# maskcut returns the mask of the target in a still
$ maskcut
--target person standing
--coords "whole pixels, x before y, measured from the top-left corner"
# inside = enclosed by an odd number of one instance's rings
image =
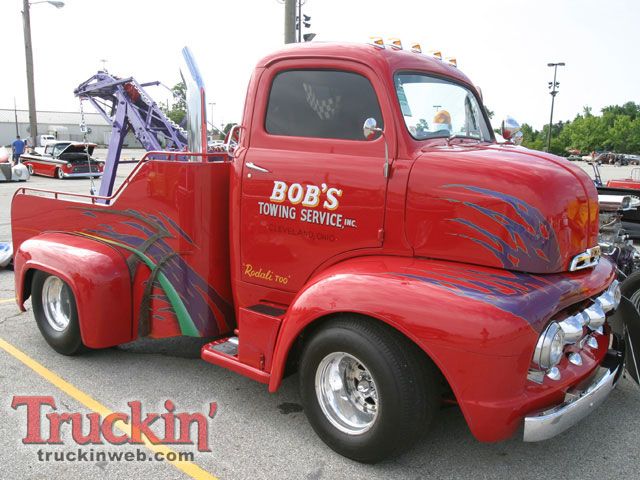
[[[19,163],[19,159],[22,154],[24,153],[25,147],[25,142],[21,139],[19,135],[17,135],[15,140],[13,141],[12,146],[13,156],[13,160],[14,164],[15,164]]]

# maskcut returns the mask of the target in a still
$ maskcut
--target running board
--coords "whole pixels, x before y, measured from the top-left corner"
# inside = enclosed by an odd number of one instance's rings
[[[262,383],[268,384],[271,374],[240,362],[237,356],[239,342],[238,337],[233,336],[216,340],[203,346],[201,350],[201,358],[207,362],[223,367]]]

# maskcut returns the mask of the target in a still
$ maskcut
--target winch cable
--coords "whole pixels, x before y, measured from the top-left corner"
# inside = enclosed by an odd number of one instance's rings
[[[83,103],[84,99],[80,96],[80,110],[81,118],[80,129],[83,134],[83,139],[85,147],[85,152],[87,156],[88,168],[89,168],[90,188],[90,193],[93,197],[96,193],[96,190],[94,181],[94,177],[92,174],[92,170],[91,157],[89,153],[88,139],[87,137],[88,129],[86,124],[85,117],[83,109]]]

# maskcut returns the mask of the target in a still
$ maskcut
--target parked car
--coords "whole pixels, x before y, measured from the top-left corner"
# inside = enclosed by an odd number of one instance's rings
[[[57,141],[48,144],[45,148],[42,154],[34,151],[28,154],[24,154],[20,157],[20,161],[26,166],[31,175],[40,175],[59,178],[60,179],[72,177],[98,177],[102,175],[105,163],[92,158],[93,151],[96,145],[91,143],[84,143],[68,141]]]

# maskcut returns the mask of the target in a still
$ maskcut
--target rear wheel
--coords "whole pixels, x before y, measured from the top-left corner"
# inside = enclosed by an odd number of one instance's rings
[[[61,179],[65,178],[64,177],[64,174],[61,168],[56,168],[55,173],[56,178]]]
[[[36,322],[43,336],[49,345],[59,353],[66,355],[73,355],[82,351],[84,347],[81,339],[76,302],[72,291],[68,284],[57,276],[38,270],[33,276],[31,292],[33,309]]]
[[[29,175],[33,175],[33,168],[31,164],[30,164],[28,165],[27,166],[27,170],[28,168]]]
[[[373,463],[406,451],[427,428],[435,411],[438,395],[434,367],[398,332],[374,320],[353,316],[345,316],[326,325],[309,340],[303,352],[300,367],[300,389],[306,415],[315,431],[326,444],[341,455],[362,462]]]

